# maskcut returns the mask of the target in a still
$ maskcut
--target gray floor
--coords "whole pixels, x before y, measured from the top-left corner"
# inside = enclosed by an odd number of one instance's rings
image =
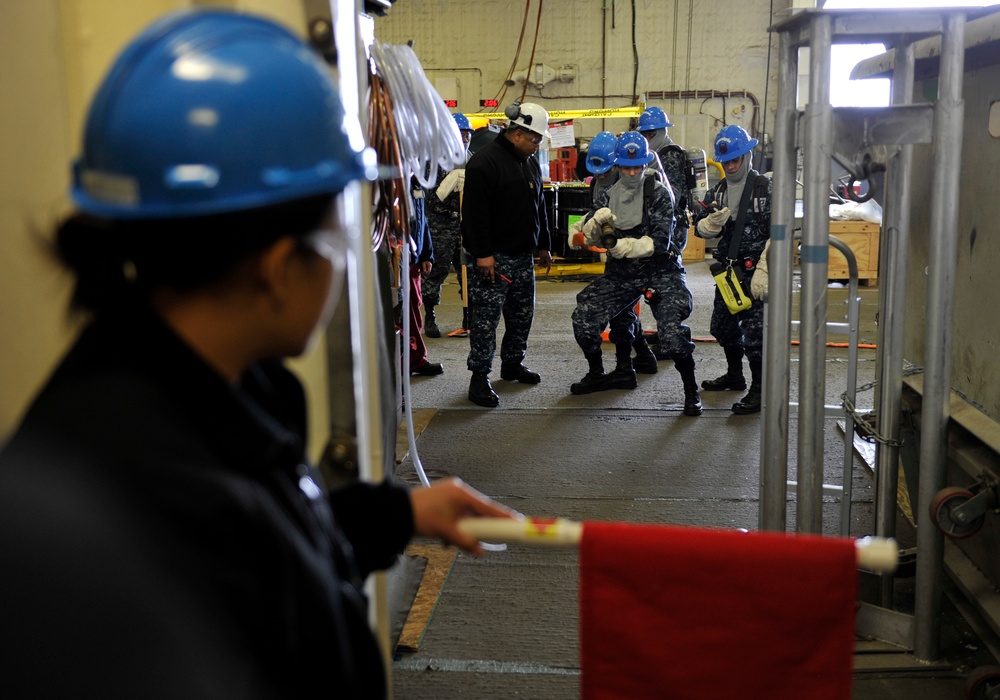
[[[657,375],[639,375],[638,389],[572,396],[568,387],[586,373],[586,364],[573,339],[570,316],[585,280],[539,277],[536,314],[526,364],[543,375],[542,384],[529,386],[493,380],[502,401],[498,409],[483,409],[468,402],[467,340],[459,338],[428,339],[430,360],[445,363],[444,375],[412,380],[413,407],[437,411],[417,440],[417,452],[430,477],[457,475],[488,495],[530,516],[757,528],[760,416],[735,416],[729,408],[739,394],[702,392],[705,414],[694,418],[681,415],[683,395],[679,376],[671,363],[661,362]],[[577,698],[579,694],[576,552],[513,546],[480,559],[459,554],[417,652],[397,655],[392,672],[395,698]],[[965,674],[978,663],[991,662],[977,638],[953,614],[943,640],[948,658],[928,667],[917,664],[904,653],[857,654],[853,698],[965,698]],[[688,281],[695,298],[695,311],[689,322],[698,343],[696,355],[699,382],[725,372],[722,350],[710,340],[709,321],[713,284],[705,263],[688,264]],[[871,534],[873,479],[860,458],[853,472],[852,536]],[[828,354],[827,403],[837,402],[846,385],[846,350],[831,348]],[[444,331],[456,327],[462,316],[457,284],[449,279],[437,317]],[[833,422],[827,431],[827,482],[839,483],[844,446]],[[876,343],[875,314],[878,288],[862,288],[862,343]],[[874,350],[861,350],[859,386],[873,380]],[[839,503],[824,503],[825,530],[832,534],[839,530]],[[845,290],[830,291],[830,319],[844,314]],[[400,479],[416,483],[410,455],[400,467]],[[901,607],[908,605],[905,580],[896,587]],[[872,392],[858,394],[858,407],[872,407]],[[796,522],[794,497],[787,508],[790,527]],[[648,328],[652,322],[647,308],[642,317]]]

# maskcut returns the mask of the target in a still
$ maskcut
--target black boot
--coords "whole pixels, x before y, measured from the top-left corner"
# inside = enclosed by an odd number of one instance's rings
[[[632,360],[632,367],[637,372],[647,374],[654,374],[658,372],[657,359],[650,348],[644,335],[641,335],[632,342],[632,347],[635,351],[636,355]]]
[[[683,414],[690,416],[697,416],[702,414],[702,406],[698,390],[698,385],[695,376],[695,363],[692,355],[675,361],[675,366],[680,374],[682,379],[685,397]]]
[[[637,387],[636,373],[633,367],[631,356],[632,347],[631,343],[616,347],[616,369],[607,376],[607,389],[633,389]]]
[[[577,395],[588,394],[597,391],[602,391],[610,387],[605,386],[607,380],[607,376],[604,372],[601,351],[591,354],[585,354],[589,368],[588,373],[584,376],[582,380],[571,385],[570,389],[572,394]]]
[[[478,405],[486,407],[495,407],[499,405],[499,398],[493,389],[489,377],[488,372],[473,372],[470,384],[468,395],[469,400]]]
[[[441,332],[437,323],[434,307],[427,305],[425,309],[424,325],[423,332],[426,337],[435,338],[441,338]]]
[[[501,364],[501,379],[509,381],[515,381],[527,384],[535,384],[540,383],[541,379],[539,374],[530,370],[521,363],[514,364]]]
[[[728,365],[728,370],[726,374],[713,380],[706,380],[702,382],[702,388],[707,391],[737,390],[741,391],[747,388],[746,382],[743,374],[742,361],[744,353],[741,347],[724,347]]]
[[[732,406],[732,410],[735,414],[742,415],[747,415],[761,412],[762,372],[762,361],[749,361],[752,378],[751,385],[746,395],[738,402]]]

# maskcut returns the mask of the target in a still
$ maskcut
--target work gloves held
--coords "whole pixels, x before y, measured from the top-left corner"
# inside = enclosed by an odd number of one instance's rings
[[[648,257],[652,255],[654,251],[654,243],[652,238],[647,235],[637,239],[633,238],[620,238],[615,246],[608,251],[611,256],[617,259],[628,258],[635,259]]]
[[[769,238],[758,261],[750,283],[750,289],[751,295],[756,299],[762,301],[767,301],[768,285],[768,268],[767,257],[771,240]]]
[[[729,219],[731,215],[730,207],[725,207],[709,214],[698,222],[696,229],[696,235],[702,238],[714,238],[720,235],[725,224]]]
[[[436,195],[440,201],[444,201],[451,194],[456,191],[463,192],[464,186],[465,169],[461,168],[453,170],[447,174],[436,190]]]

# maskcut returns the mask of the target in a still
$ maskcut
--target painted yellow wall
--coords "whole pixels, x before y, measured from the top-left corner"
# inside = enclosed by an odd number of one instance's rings
[[[0,442],[14,429],[28,403],[73,338],[76,328],[66,319],[66,304],[71,282],[45,254],[54,223],[70,209],[67,195],[70,162],[78,151],[87,103],[114,58],[129,39],[154,19],[167,12],[190,6],[224,6],[270,16],[301,34],[304,30],[304,12],[301,0],[248,0],[228,2],[190,2],[186,0],[4,0],[0,5],[0,95],[4,95],[0,118],[0,340]],[[309,355],[291,364],[305,381],[310,402],[311,455],[318,456],[328,431],[327,380],[324,343],[320,343]]]

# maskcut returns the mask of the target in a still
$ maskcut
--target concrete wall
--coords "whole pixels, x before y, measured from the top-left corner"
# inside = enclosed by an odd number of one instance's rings
[[[521,95],[523,83],[505,89],[504,80],[511,68],[522,72],[540,63],[558,70],[567,65],[576,73],[573,82],[550,81],[540,89],[531,86],[524,97],[549,109],[578,109],[630,105],[633,93],[633,21],[631,4],[575,0],[547,0],[539,23],[536,3],[531,2],[518,59],[514,62],[526,3],[512,0],[487,3],[459,3],[446,0],[401,0],[374,26],[377,41],[398,45],[410,41],[429,77],[438,88],[459,82],[459,111],[478,112],[480,98],[501,97],[501,108]],[[768,89],[768,74],[772,85],[778,71],[774,51],[769,55],[769,25],[786,14],[792,2],[777,0],[770,16],[771,0],[753,0],[743,3],[709,3],[692,0],[636,0],[635,5],[635,44],[639,67],[635,90],[640,93],[698,90],[706,94],[684,99],[649,99],[646,104],[661,106],[675,122],[698,118],[696,132],[714,135],[723,124],[737,123],[751,131],[754,114],[752,100],[742,96],[726,96],[726,91],[748,91],[763,105],[766,98],[771,105],[766,118],[768,132],[772,129],[776,91]],[[622,131],[629,127],[627,119],[592,119],[576,123],[576,135],[588,138],[603,129]],[[683,142],[683,146],[708,148],[707,142]],[[538,37],[533,63],[531,59],[537,21]],[[763,129],[765,116],[761,111],[755,127]],[[722,96],[708,97],[710,90],[723,91]]]
[[[988,125],[991,105],[1000,99],[1000,64],[966,71],[963,90],[965,104],[960,201],[958,213],[958,253],[955,274],[955,288],[951,385],[995,420],[1000,420],[1000,384],[994,380],[1000,347],[1000,247],[1000,201],[997,195],[997,165],[1000,161],[1000,139],[990,135]],[[908,260],[905,358],[914,364],[923,365],[930,209],[933,163],[931,145],[915,148],[913,174],[912,242]],[[915,97],[936,95],[936,84],[932,81],[916,84]]]
[[[195,5],[225,6],[269,15],[300,33],[304,30],[304,12],[301,0],[245,0],[225,2],[188,2],[179,0],[6,0],[0,6],[0,143],[0,377],[0,443],[11,433],[29,402],[73,338],[78,327],[65,314],[71,282],[49,256],[47,247],[55,222],[71,209],[67,196],[70,163],[78,151],[88,101],[110,64],[127,41],[151,21],[170,10]],[[305,379],[311,403],[311,453],[318,456],[329,422],[325,345],[321,343],[307,357],[293,363],[293,368]]]

